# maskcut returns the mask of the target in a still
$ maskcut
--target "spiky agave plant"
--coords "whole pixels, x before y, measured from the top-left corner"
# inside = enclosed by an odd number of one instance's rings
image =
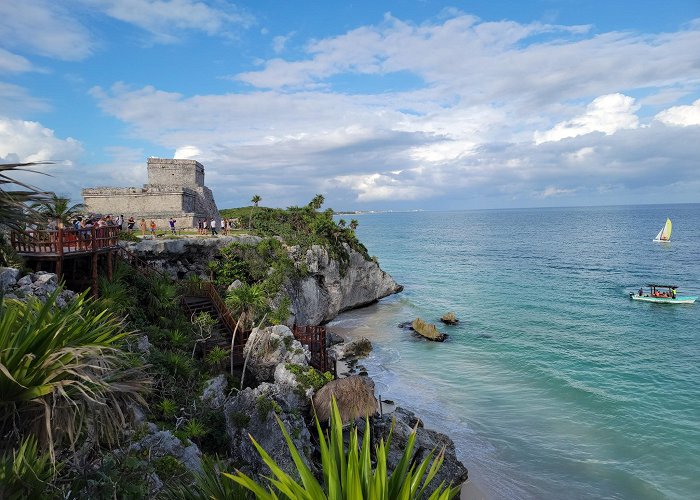
[[[34,436],[30,436],[21,442],[17,449],[7,450],[0,456],[0,498],[12,500],[18,500],[26,498],[34,498],[47,497],[47,488],[54,474],[54,470],[48,453],[42,453],[38,448],[37,440]]]
[[[319,483],[303,460],[279,418],[278,422],[286,441],[300,480],[295,479],[281,469],[251,435],[250,438],[266,465],[270,468],[272,474],[267,485],[261,485],[239,470],[226,476],[252,492],[258,499],[269,500],[284,498],[303,500],[360,500],[365,499],[410,500],[423,498],[444,461],[444,448],[435,456],[433,451],[419,464],[412,463],[413,451],[416,435],[415,428],[410,436],[400,460],[392,473],[388,475],[387,456],[391,441],[391,432],[386,444],[382,438],[376,448],[376,463],[373,468],[370,450],[370,431],[365,432],[361,447],[356,426],[351,430],[347,451],[344,446],[342,421],[336,401],[332,399],[331,424],[327,437],[316,417],[316,424],[320,446],[323,483]],[[459,495],[459,487],[453,487],[442,482],[429,495],[429,500],[447,500]],[[365,429],[370,429],[368,420]]]
[[[15,300],[5,300],[0,303],[0,436],[14,435],[18,438],[30,434],[38,436],[40,445],[53,453],[55,443],[66,438],[73,446],[84,429],[89,429],[92,439],[115,442],[127,418],[122,409],[125,403],[133,401],[146,405],[141,395],[151,381],[126,355],[120,348],[130,334],[125,330],[121,320],[111,312],[100,308],[83,293],[61,309],[55,305],[60,289],[47,297],[45,304],[34,298],[25,303]]]

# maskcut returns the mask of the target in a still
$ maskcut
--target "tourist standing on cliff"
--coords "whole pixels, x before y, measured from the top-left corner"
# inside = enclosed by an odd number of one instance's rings
[[[156,238],[156,232],[157,226],[154,220],[151,220],[150,223],[150,229],[153,240],[154,239]]]
[[[135,220],[133,216],[130,216],[130,217],[127,222],[127,226],[129,233],[132,233],[135,225]]]
[[[142,233],[142,237],[145,237],[146,232],[147,228],[146,220],[143,218],[142,218],[139,224]]]
[[[175,227],[176,219],[175,221],[172,217],[169,219],[169,223],[170,229],[172,234],[176,234],[176,230]]]
[[[217,220],[212,218],[210,224],[211,232],[212,236],[214,235],[218,235],[217,226]]]

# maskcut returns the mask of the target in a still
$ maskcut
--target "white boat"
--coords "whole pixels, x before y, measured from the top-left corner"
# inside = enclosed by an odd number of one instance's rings
[[[672,304],[692,304],[697,300],[698,296],[683,296],[677,294],[677,285],[671,285],[649,284],[650,293],[646,294],[641,287],[638,292],[630,292],[629,294],[631,299],[635,300],[659,303]],[[665,289],[659,292],[658,288]]]
[[[666,242],[670,241],[671,234],[672,230],[672,224],[670,218],[668,218],[665,224],[654,239],[653,242]]]

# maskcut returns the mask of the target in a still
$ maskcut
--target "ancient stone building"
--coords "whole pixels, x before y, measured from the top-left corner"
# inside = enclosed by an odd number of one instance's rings
[[[142,217],[149,223],[153,219],[160,228],[168,228],[168,221],[171,216],[176,219],[178,228],[195,227],[200,219],[220,218],[211,190],[204,185],[204,166],[195,160],[149,158],[147,163],[148,181],[143,187],[113,188],[108,187],[88,188],[81,190],[87,211],[103,214],[122,215],[127,219],[132,215],[138,222]]]

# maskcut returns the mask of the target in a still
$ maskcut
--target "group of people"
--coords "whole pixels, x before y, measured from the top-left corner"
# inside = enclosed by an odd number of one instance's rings
[[[669,298],[676,299],[676,289],[672,288],[667,292],[660,292],[654,288],[650,294],[651,297],[662,298]],[[638,292],[640,298],[643,294],[643,290],[641,287]]]
[[[102,216],[93,214],[85,217],[77,217],[72,223],[73,228],[79,230],[84,230],[96,227],[117,226],[121,230],[126,230],[130,233],[134,232],[137,222],[133,215],[126,219],[121,215],[115,217],[111,214]],[[224,219],[218,220],[214,218],[210,220],[201,218],[198,222],[198,233],[202,235],[209,234],[218,235],[220,230],[223,235],[227,235],[229,230],[233,230],[238,224],[238,219]],[[138,222],[138,228],[144,238],[149,233],[154,239],[157,235],[157,231],[158,227],[154,219],[148,221],[142,217]],[[177,234],[176,220],[171,216],[168,221],[169,229],[172,234]],[[54,221],[53,226],[49,225],[48,229],[58,229]]]
[[[99,216],[95,215],[84,217],[77,217],[72,222],[73,229],[88,229],[94,227],[101,228],[99,227],[116,226],[123,230],[124,216],[120,215],[114,218],[111,214],[104,216]],[[56,229],[52,225],[56,225],[56,221],[49,224],[49,229]]]
[[[198,224],[198,234],[203,235],[207,234],[211,231],[211,235],[218,235],[219,228],[221,230],[223,235],[227,235],[229,230],[233,230],[237,224],[237,219],[223,219],[219,220],[212,218],[211,220],[203,219],[199,219]]]

